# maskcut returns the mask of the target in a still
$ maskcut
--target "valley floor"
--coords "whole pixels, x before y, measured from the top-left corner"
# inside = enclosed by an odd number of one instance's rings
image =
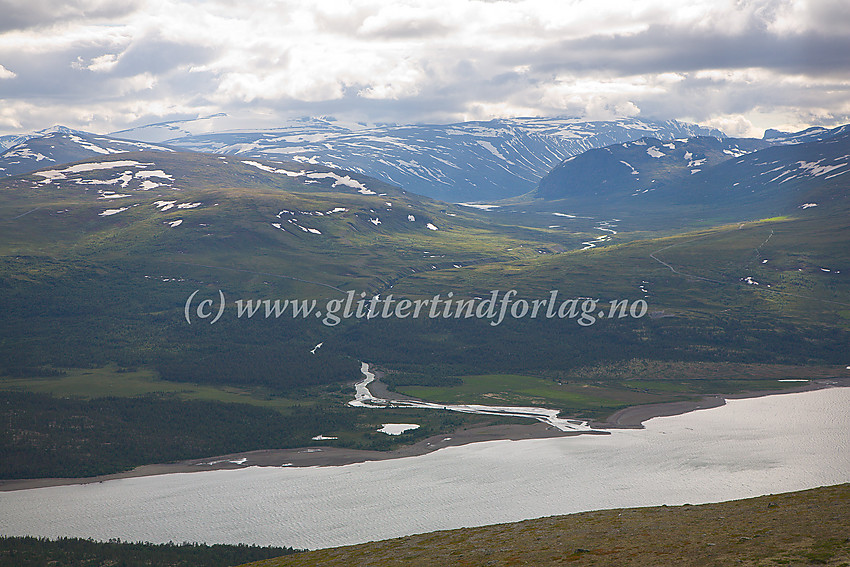
[[[338,466],[362,462],[417,456],[448,447],[495,440],[516,440],[583,435],[605,435],[605,429],[620,428],[640,428],[642,423],[654,417],[669,416],[721,406],[730,399],[799,392],[837,386],[850,386],[850,379],[813,380],[801,386],[780,391],[757,392],[725,396],[707,396],[699,400],[634,406],[616,412],[604,421],[593,423],[594,431],[564,431],[540,422],[525,424],[505,424],[462,428],[451,433],[436,435],[392,451],[381,451],[315,446],[288,449],[251,451],[169,463],[144,465],[125,472],[86,478],[49,478],[0,480],[0,492],[76,484],[87,484],[111,480],[167,474],[197,472],[226,469],[238,469],[253,466],[283,467]],[[387,390],[384,384],[378,381],[369,385],[372,391],[391,399],[397,394]]]

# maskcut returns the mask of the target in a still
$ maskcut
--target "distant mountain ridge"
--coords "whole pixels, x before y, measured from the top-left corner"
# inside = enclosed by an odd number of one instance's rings
[[[556,167],[541,180],[536,195],[544,199],[568,198],[609,201],[650,192],[668,184],[687,182],[688,178],[710,167],[730,159],[767,147],[768,143],[763,140],[703,137],[664,141],[652,137],[592,150],[567,159]]]
[[[378,178],[422,195],[454,202],[470,200],[487,201],[516,196],[532,190],[540,179],[563,159],[590,149],[650,136],[666,139],[700,136],[726,137],[721,131],[675,121],[657,121],[628,118],[608,121],[585,121],[574,118],[520,118],[438,125],[395,125],[364,127],[320,119],[295,120],[282,127],[266,130],[247,130],[205,133],[215,125],[215,117],[208,117],[196,124],[181,122],[158,124],[112,133],[126,138],[158,141],[189,150],[312,163],[348,170]]]
[[[796,134],[780,134],[768,136],[767,140],[696,138],[665,143],[651,138],[589,151],[563,162],[542,179],[533,195],[550,206],[564,207],[592,214],[621,215],[655,214],[664,211],[681,215],[685,212],[735,212],[738,217],[785,214],[804,207],[846,207],[850,177],[850,128],[843,126],[832,130],[812,129]]]
[[[228,121],[224,114],[189,120],[157,123],[102,136],[58,126],[23,136],[5,136],[0,141],[6,148],[0,155],[0,177],[29,173],[38,169],[115,153],[152,150],[170,152],[174,149],[233,155],[246,158],[281,160],[335,168],[373,177],[415,193],[451,202],[500,200],[537,191],[538,196],[551,200],[581,193],[595,202],[643,192],[650,193],[662,185],[680,181],[686,185],[703,176],[701,172],[731,157],[777,145],[796,145],[846,137],[850,127],[825,128],[815,127],[794,134],[768,130],[762,140],[726,138],[720,131],[680,122],[630,119],[590,122],[572,118],[520,118],[438,125],[380,125],[346,124],[323,118],[297,119],[275,129],[219,131]],[[560,188],[555,181],[559,168],[566,168],[573,179]],[[657,155],[649,155],[641,143],[650,143]]]
[[[94,134],[76,130],[63,126],[55,126],[44,130],[20,136],[7,136],[2,139],[5,149],[0,152],[0,177],[4,177],[29,173],[38,169],[83,160],[94,157],[125,152],[152,151],[174,152],[174,150],[164,146]]]
[[[842,125],[831,129],[819,126],[815,127],[811,127],[796,133],[789,133],[771,129],[766,130],[763,139],[773,145],[783,145],[804,143],[827,140],[828,139],[842,136],[850,133],[850,125]]]

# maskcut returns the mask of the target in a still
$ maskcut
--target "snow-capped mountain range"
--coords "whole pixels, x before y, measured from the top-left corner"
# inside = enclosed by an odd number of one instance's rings
[[[675,121],[654,121],[629,118],[609,121],[586,121],[570,118],[522,118],[438,125],[403,125],[359,127],[321,119],[295,120],[279,128],[203,133],[216,123],[214,116],[200,120],[158,124],[112,133],[122,138],[161,142],[170,146],[197,151],[286,160],[329,166],[372,176],[420,194],[449,201],[490,200],[520,195],[533,189],[541,178],[564,159],[590,149],[651,136],[665,140],[701,135],[724,137],[721,131]]]
[[[613,183],[629,192],[650,190],[654,179],[669,182],[674,171],[689,177],[725,158],[770,146],[803,144],[840,137],[848,131],[846,126],[832,129],[812,128],[794,134],[768,130],[763,140],[730,140],[719,131],[679,122],[630,119],[590,122],[572,118],[522,118],[440,125],[389,125],[367,126],[320,118],[296,119],[274,129],[221,131],[229,124],[227,115],[215,115],[204,118],[153,124],[102,136],[58,126],[23,136],[0,137],[0,178],[105,155],[124,152],[189,150],[198,152],[227,154],[246,159],[268,159],[331,167],[374,177],[416,193],[452,202],[473,201],[485,202],[529,193],[551,172],[566,168],[573,177],[583,163],[586,175],[579,175],[584,194],[597,184]],[[565,187],[561,184],[553,192],[561,195]],[[656,156],[642,154],[655,148]],[[667,151],[670,144],[680,149]]]

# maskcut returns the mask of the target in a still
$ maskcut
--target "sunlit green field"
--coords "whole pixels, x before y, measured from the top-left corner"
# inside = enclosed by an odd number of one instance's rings
[[[462,377],[463,384],[455,387],[425,387],[409,386],[398,389],[401,393],[430,401],[446,403],[466,403],[490,405],[508,405],[523,406],[536,405],[577,410],[596,410],[613,409],[624,406],[655,401],[657,397],[648,394],[587,384],[567,383],[563,384],[550,380],[528,376],[514,375],[479,375]]]
[[[401,386],[396,389],[401,393],[437,403],[469,403],[491,405],[543,406],[562,409],[564,415],[603,418],[617,409],[633,405],[697,399],[705,395],[730,395],[763,391],[780,391],[805,385],[814,380],[850,377],[850,371],[840,366],[804,366],[753,364],[663,362],[645,360],[633,360],[622,363],[603,364],[580,368],[551,377],[504,374],[460,376],[461,384],[449,386]]]

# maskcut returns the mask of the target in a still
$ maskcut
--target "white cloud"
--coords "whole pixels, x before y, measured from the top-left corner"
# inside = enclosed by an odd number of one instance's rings
[[[238,115],[261,107],[271,122],[299,114],[328,114],[374,121],[458,120],[519,114],[568,114],[599,118],[628,115],[699,119],[743,131],[758,131],[765,116],[776,116],[786,123],[847,121],[850,89],[846,81],[846,47],[850,49],[850,10],[842,0],[695,0],[690,2],[605,0],[484,2],[479,0],[325,0],[313,4],[297,0],[258,0],[245,10],[232,0],[127,0],[110,4],[104,0],[69,0],[63,17],[54,17],[40,0],[18,8],[0,31],[0,78],[15,78],[14,89],[6,88],[3,129],[36,129],[57,121],[80,127],[97,125],[109,132],[138,123],[221,111]],[[25,103],[56,111],[34,112]]]
[[[669,73],[663,76],[641,76],[594,79],[584,77],[561,77],[555,82],[544,87],[540,99],[541,103],[551,112],[572,115],[579,115],[596,120],[604,120],[622,116],[637,116],[641,110],[635,102],[649,94],[661,95],[667,92],[666,86],[670,81]]]
[[[104,72],[112,70],[118,62],[118,55],[108,53],[100,56],[94,57],[89,60],[84,60],[82,56],[78,56],[76,60],[71,63],[71,68],[78,70],[87,70],[97,72]]]
[[[109,71],[114,68],[118,61],[118,56],[114,54],[108,53],[100,56],[94,57],[88,65],[87,69],[97,72],[104,72]]]
[[[157,78],[150,73],[145,72],[122,80],[119,89],[120,94],[127,95],[140,91],[153,89],[157,83]]]
[[[742,115],[728,115],[726,116],[713,117],[706,120],[702,120],[701,123],[706,126],[716,128],[726,133],[727,135],[735,137],[760,137],[764,130],[759,131],[748,118]]]

